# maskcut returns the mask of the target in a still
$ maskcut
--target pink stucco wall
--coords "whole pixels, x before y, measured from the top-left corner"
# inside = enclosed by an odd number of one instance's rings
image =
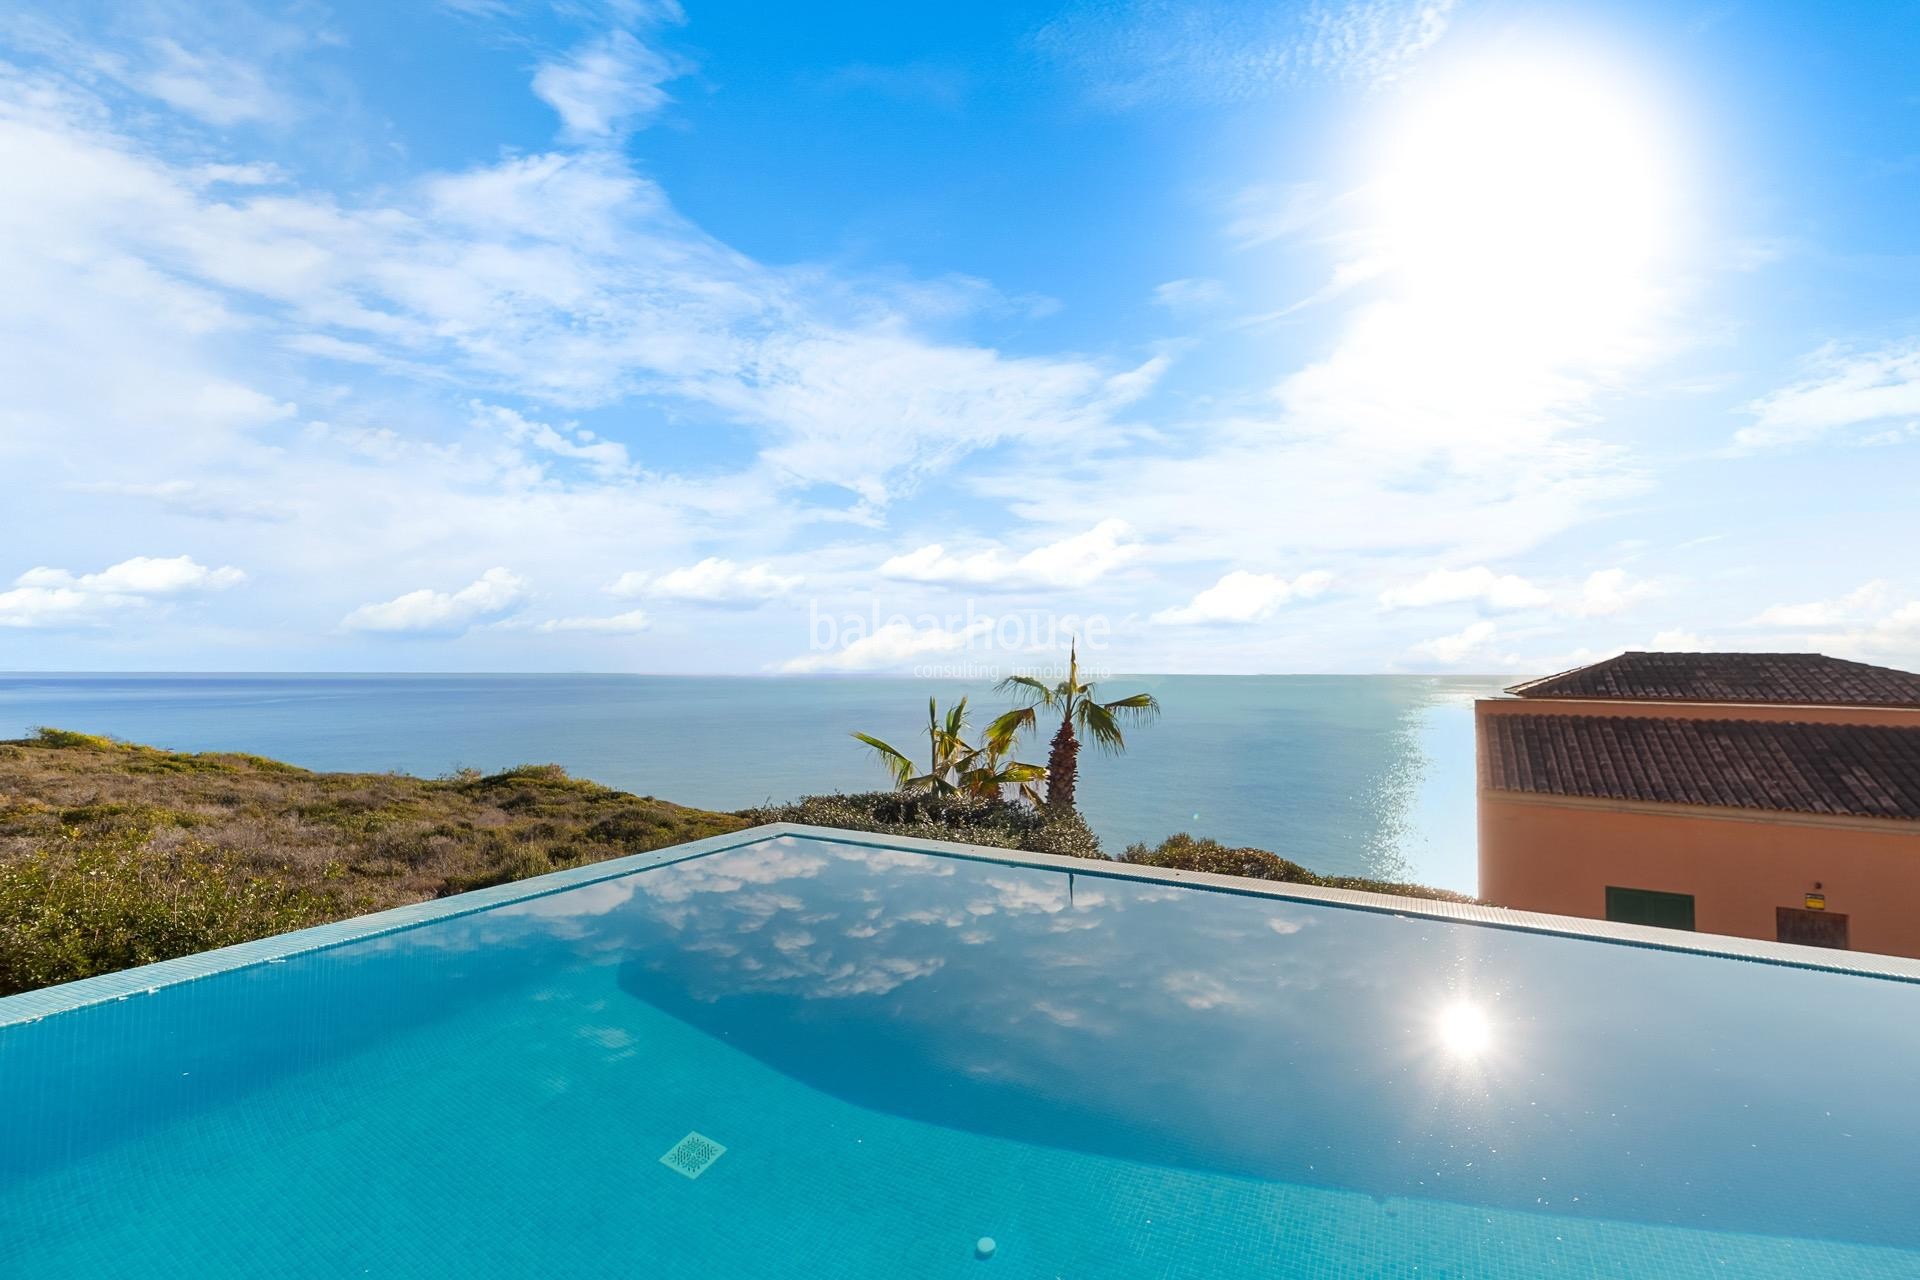
[[[1769,940],[1776,938],[1775,907],[1802,907],[1804,895],[1820,885],[1830,912],[1847,914],[1851,949],[1920,958],[1920,822],[1776,814],[1758,811],[1576,799],[1490,790],[1483,769],[1479,795],[1479,895],[1502,906],[1603,919],[1607,885],[1693,895],[1697,930]],[[1480,715],[1571,710],[1578,714],[1598,714],[1585,702],[1512,699],[1480,702]],[[1723,718],[1733,709],[1716,704],[1704,710],[1704,718]],[[1608,707],[1631,706],[1631,714],[1648,714],[1650,704],[1607,703]],[[1802,707],[1794,716],[1752,718],[1815,719]]]

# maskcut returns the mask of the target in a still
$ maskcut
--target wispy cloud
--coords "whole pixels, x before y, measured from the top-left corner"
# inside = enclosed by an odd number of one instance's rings
[[[341,623],[349,631],[390,633],[459,634],[475,624],[505,616],[526,600],[528,583],[505,568],[495,566],[468,585],[452,592],[423,588],[405,593],[385,602],[366,604],[354,609]]]
[[[1016,557],[997,546],[970,553],[952,554],[941,544],[930,544],[886,560],[878,570],[886,577],[917,582],[1016,589],[1031,587],[1085,587],[1136,558],[1143,552],[1124,521],[1108,518],[1084,532],[1033,549]]]
[[[962,626],[920,625],[904,620],[893,620],[833,651],[806,654],[783,662],[778,669],[792,674],[834,671],[852,672],[898,668],[923,657],[960,653],[992,630],[994,620],[983,618]]]
[[[670,100],[663,86],[683,72],[678,63],[625,30],[613,30],[577,48],[563,58],[540,64],[532,80],[533,92],[561,117],[564,137],[577,142],[615,141],[655,116]]]
[[[1749,450],[1805,443],[1844,428],[1894,422],[1911,430],[1920,424],[1920,338],[1868,351],[1853,351],[1835,345],[1824,348],[1808,358],[1809,376],[1758,399],[1747,407],[1754,421],[1735,432],[1735,445]]]
[[[293,115],[290,107],[273,88],[267,74],[257,65],[213,51],[193,52],[171,39],[162,37],[148,42],[149,58],[131,73],[131,78],[142,90],[182,111],[217,126],[284,120]]]
[[[1551,601],[1551,594],[1525,578],[1511,574],[1499,574],[1484,565],[1459,570],[1435,569],[1413,582],[1387,589],[1380,594],[1380,603],[1387,608],[1418,608],[1474,601],[1497,609],[1524,609],[1544,606]]]
[[[614,635],[628,635],[640,633],[650,628],[651,620],[642,610],[632,610],[611,616],[581,616],[550,619],[540,622],[535,629],[543,633],[590,633]]]
[[[1212,0],[1165,3],[1160,0],[1135,0],[1121,5],[1084,5],[1039,29],[1034,40],[1043,52],[1081,75],[1095,100],[1121,108],[1163,101],[1242,101],[1267,95],[1309,76],[1370,83],[1392,79],[1444,36],[1455,0],[1353,0],[1294,6],[1247,6]]]
[[[778,573],[766,564],[742,565],[721,557],[709,557],[695,564],[656,574],[643,571],[626,571],[607,588],[613,594],[626,597],[645,596],[663,600],[712,605],[760,604],[784,596],[801,585],[803,576]]]
[[[1183,278],[1164,282],[1154,289],[1153,296],[1155,303],[1177,313],[1203,310],[1218,306],[1228,297],[1226,287],[1218,280],[1207,278]]]
[[[1419,642],[1412,646],[1410,654],[1417,662],[1451,668],[1477,664],[1511,665],[1511,658],[1503,659],[1495,654],[1494,646],[1499,634],[1498,627],[1494,622],[1484,619],[1472,623],[1459,631]]]
[[[1582,583],[1578,593],[1567,604],[1567,611],[1578,617],[1609,617],[1627,612],[1638,605],[1661,595],[1665,589],[1662,583],[1652,580],[1634,577],[1625,569],[1617,567],[1593,572]]]
[[[15,407],[32,433],[35,401],[45,391],[45,431],[69,434],[107,387],[86,394],[74,351],[145,351],[148,416],[172,412],[204,422],[219,409],[236,425],[294,411],[291,405],[230,381],[179,385],[213,360],[197,353],[197,336],[219,331],[253,333],[318,360],[350,360],[399,376],[442,381],[584,409],[647,396],[747,428],[762,437],[759,465],[782,484],[844,486],[872,505],[984,448],[1013,439],[1050,451],[1111,428],[1116,415],[1150,389],[1164,359],[1122,368],[1083,358],[1018,357],[916,334],[911,314],[871,300],[849,313],[839,281],[760,266],[681,220],[658,187],[606,149],[516,156],[492,165],[424,178],[358,204],[307,191],[208,190],[199,165],[176,166],[111,128],[112,111],[80,85],[14,81],[0,97],[0,123],[18,190],[4,262],[17,304],[59,301],[50,325],[12,354],[33,376],[15,380]],[[614,450],[530,426],[524,439],[618,468]],[[222,385],[232,388],[227,405],[186,403]],[[78,261],[120,262],[113,275],[82,274]]]
[[[1153,614],[1151,619],[1155,624],[1184,626],[1249,624],[1269,618],[1285,605],[1297,600],[1312,598],[1324,592],[1333,580],[1330,573],[1318,570],[1305,572],[1292,579],[1275,575],[1239,570],[1224,575],[1212,586],[1198,593],[1187,605],[1164,609]]]
[[[1863,584],[1852,591],[1833,599],[1768,606],[1749,621],[1749,626],[1792,629],[1825,628],[1861,623],[1878,615],[1895,598],[1892,583],[1882,580],[1875,580]]]
[[[1622,613],[1661,594],[1664,588],[1659,582],[1632,576],[1627,570],[1618,567],[1594,571],[1581,581],[1548,586],[1516,574],[1500,574],[1483,565],[1462,569],[1434,569],[1419,579],[1383,590],[1378,599],[1388,609],[1413,609],[1469,603],[1484,609],[1505,611],[1549,608],[1572,617],[1604,617]]]

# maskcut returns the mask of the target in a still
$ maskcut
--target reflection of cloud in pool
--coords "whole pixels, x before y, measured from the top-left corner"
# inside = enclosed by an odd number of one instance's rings
[[[858,862],[874,871],[901,871],[948,878],[956,873],[952,859],[894,849],[835,844],[829,846],[833,856],[844,861]]]
[[[902,923],[919,924],[937,924],[956,929],[968,922],[968,916],[963,911],[956,909],[937,910],[931,909],[922,909],[897,916],[898,921]]]
[[[1066,884],[1059,876],[1050,876],[1046,881],[989,876],[984,883],[994,892],[992,902],[998,908],[1014,914],[1033,912],[1056,913],[1067,909],[1069,902]],[[990,914],[977,910],[977,903],[968,905],[977,914]]]
[[[1213,974],[1195,970],[1181,970],[1162,975],[1160,986],[1192,1010],[1240,1007],[1246,1003],[1245,999],[1225,982]]]
[[[813,877],[828,865],[828,859],[816,851],[777,841],[769,844],[711,855],[665,869],[660,873],[638,877],[647,896],[656,902],[682,902],[700,894],[733,893],[749,885],[766,886],[789,880]]]
[[[578,888],[506,905],[496,909],[493,914],[503,917],[525,916],[543,919],[558,919],[604,915],[626,904],[636,891],[634,877],[623,877],[587,885]]]

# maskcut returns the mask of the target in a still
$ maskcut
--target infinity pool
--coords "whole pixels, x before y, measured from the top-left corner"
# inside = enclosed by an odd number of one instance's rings
[[[1079,871],[791,829],[693,846],[0,1002],[0,1273],[9,1276],[792,1276],[797,1277],[1920,1276],[1920,986],[1910,981],[1183,884],[1096,864]]]

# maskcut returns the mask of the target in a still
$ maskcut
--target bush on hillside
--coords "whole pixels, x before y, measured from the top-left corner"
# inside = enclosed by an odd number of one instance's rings
[[[1000,848],[1083,858],[1104,858],[1096,836],[1076,812],[1058,818],[1022,802],[954,794],[886,791],[866,793],[805,796],[794,802],[742,811],[739,816],[755,823],[790,822],[891,835],[962,842]]]
[[[1466,903],[1475,901],[1467,895],[1422,885],[1349,876],[1326,876],[1314,873],[1297,863],[1259,848],[1225,846],[1216,840],[1177,833],[1153,848],[1139,842],[1127,847],[1119,860],[1134,864],[1284,882]]]
[[[162,851],[148,847],[144,832],[123,830],[104,833],[75,827],[27,857],[0,862],[0,994],[22,991],[180,956],[325,922],[354,909],[331,894],[290,885],[233,866],[217,852],[190,842]]]

